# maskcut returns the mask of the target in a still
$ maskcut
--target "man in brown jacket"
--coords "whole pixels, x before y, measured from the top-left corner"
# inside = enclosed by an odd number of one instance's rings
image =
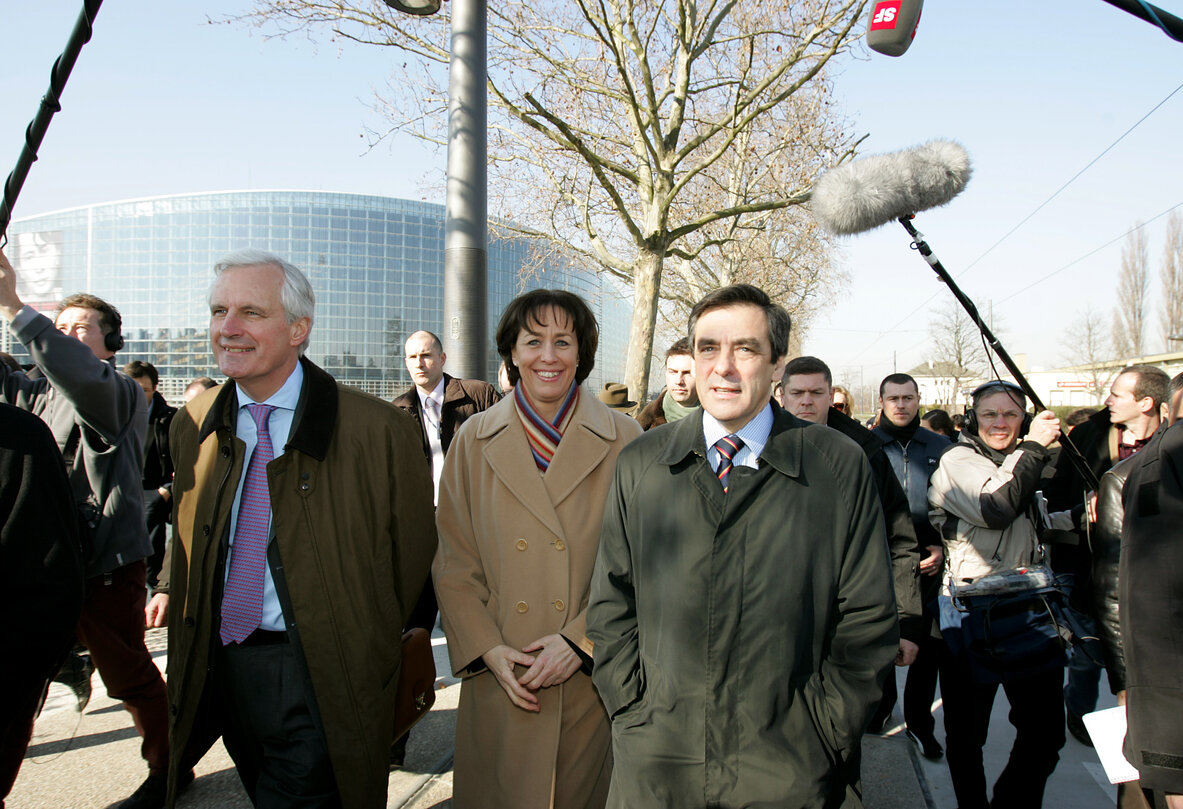
[[[412,421],[390,404],[342,385],[303,356],[313,321],[312,288],[298,268],[259,250],[237,252],[219,263],[210,297],[212,347],[221,371],[233,381],[196,397],[173,421],[175,532],[172,560],[168,690],[172,717],[170,803],[175,800],[178,774],[221,733],[252,803],[260,807],[385,807],[401,647],[401,630],[428,572],[436,544],[430,478]]]

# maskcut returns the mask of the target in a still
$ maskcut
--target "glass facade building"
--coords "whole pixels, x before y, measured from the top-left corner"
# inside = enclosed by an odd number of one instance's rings
[[[443,334],[444,206],[385,197],[314,191],[237,191],[158,197],[90,205],[12,221],[7,252],[17,271],[23,301],[50,314],[65,295],[86,290],[114,304],[121,312],[126,345],[116,360],[121,364],[136,359],[152,362],[161,374],[161,393],[176,403],[190,380],[201,375],[220,378],[209,348],[207,296],[215,262],[231,251],[249,246],[272,252],[305,270],[317,295],[316,316],[308,356],[340,380],[389,400],[412,385],[402,358],[405,337],[419,328]],[[494,382],[498,361],[492,336],[501,311],[515,295],[535,287],[565,288],[587,299],[601,326],[601,342],[588,387],[597,392],[605,381],[623,380],[625,352],[611,336],[627,335],[631,309],[607,280],[582,268],[552,267],[539,274],[524,274],[530,243],[520,239],[490,239],[488,263],[489,375]],[[5,328],[0,347],[24,361],[28,356]]]

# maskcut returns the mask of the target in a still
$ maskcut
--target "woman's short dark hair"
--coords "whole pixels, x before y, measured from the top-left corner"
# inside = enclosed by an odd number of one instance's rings
[[[575,381],[579,384],[586,380],[594,366],[594,359],[598,344],[598,328],[594,315],[584,300],[577,295],[563,290],[536,289],[525,293],[512,300],[503,311],[496,330],[495,337],[498,352],[505,364],[511,385],[516,386],[520,379],[520,372],[512,361],[512,352],[520,333],[527,329],[534,330],[537,326],[546,325],[541,318],[543,311],[552,308],[562,311],[570,318],[578,350],[578,362]]]
[[[922,422],[928,422],[928,429],[952,439],[956,439],[956,431],[953,420],[948,413],[948,412],[942,409],[933,409],[926,412],[921,419]]]

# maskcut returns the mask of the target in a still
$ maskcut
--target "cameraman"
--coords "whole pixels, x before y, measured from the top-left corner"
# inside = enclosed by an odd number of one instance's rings
[[[1025,413],[1026,397],[1018,386],[997,379],[979,386],[972,394],[973,407],[959,441],[944,453],[929,486],[930,518],[945,542],[946,567],[942,589],[942,630],[954,629],[946,635],[954,661],[940,677],[946,735],[946,755],[960,809],[986,809],[988,805],[982,751],[998,684],[974,675],[965,645],[957,642],[956,622],[962,615],[951,608],[949,584],[963,585],[990,574],[1038,563],[1042,496],[1036,491],[1050,456],[1046,448],[1060,436],[1059,420],[1047,410],[1032,418]],[[1062,664],[1027,676],[1019,672],[1009,673],[1002,684],[1011,708],[1009,717],[1017,732],[1008,763],[993,787],[993,806],[1038,806],[1065,741]]]
[[[118,805],[122,809],[151,809],[163,805],[168,762],[168,705],[163,679],[144,643],[145,558],[150,555],[141,485],[142,463],[147,422],[147,401],[138,383],[117,371],[112,359],[123,343],[120,316],[113,306],[90,294],[74,294],[61,302],[54,322],[23,304],[17,292],[17,274],[0,251],[0,313],[14,335],[25,345],[43,376],[32,380],[25,374],[0,367],[0,400],[38,415],[48,425],[63,456],[78,512],[86,581],[83,607],[76,634],[88,648],[111,697],[123,701],[143,739],[141,751],[149,766],[149,778],[129,799]]]

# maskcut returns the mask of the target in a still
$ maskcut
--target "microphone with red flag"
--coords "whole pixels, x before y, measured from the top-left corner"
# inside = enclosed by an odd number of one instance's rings
[[[875,0],[871,7],[866,40],[869,47],[877,52],[894,57],[898,57],[907,51],[915,36],[922,10],[923,0]]]

